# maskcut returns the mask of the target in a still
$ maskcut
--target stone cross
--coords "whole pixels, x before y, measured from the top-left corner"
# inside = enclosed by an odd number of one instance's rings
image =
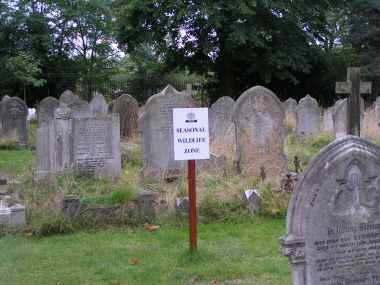
[[[360,136],[360,94],[371,94],[372,88],[372,82],[360,82],[360,68],[354,67],[350,67],[347,71],[347,82],[336,82],[336,94],[349,94],[347,102],[347,134],[350,135]]]

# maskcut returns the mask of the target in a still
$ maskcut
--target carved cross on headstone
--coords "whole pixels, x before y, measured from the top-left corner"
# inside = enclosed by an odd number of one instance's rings
[[[350,135],[360,136],[360,94],[371,94],[372,88],[372,82],[360,82],[360,68],[349,67],[347,71],[347,82],[336,82],[336,94],[349,94],[347,101],[347,134]]]

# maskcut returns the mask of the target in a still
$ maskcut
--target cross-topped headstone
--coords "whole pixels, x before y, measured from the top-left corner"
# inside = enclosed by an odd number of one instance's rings
[[[372,88],[372,82],[360,82],[360,68],[354,67],[350,67],[347,71],[347,82],[336,82],[336,94],[349,94],[347,102],[347,134],[350,135],[360,136],[360,94],[371,94]]]

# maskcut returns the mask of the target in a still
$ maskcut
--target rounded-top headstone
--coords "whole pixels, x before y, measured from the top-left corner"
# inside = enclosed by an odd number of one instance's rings
[[[173,108],[179,108],[194,107],[195,103],[191,96],[177,91],[172,86],[168,85],[163,91],[149,98],[145,106],[145,111],[141,121],[142,142],[144,153],[144,163],[143,176],[155,179],[170,179],[178,177],[181,173],[184,163],[179,161],[174,160]]]
[[[225,96],[220,98],[210,107],[209,112],[209,124],[210,146],[211,152],[217,156],[224,155],[230,160],[234,159],[236,150],[236,146],[235,127],[232,118],[232,114],[235,102],[231,97]]]
[[[292,113],[296,112],[297,105],[297,101],[296,100],[292,98],[288,98],[284,103],[283,101],[283,106],[285,110],[286,113]]]
[[[40,126],[43,124],[51,122],[54,118],[54,110],[58,108],[60,103],[59,100],[53,97],[46,97],[39,103],[37,107],[37,111],[38,125]]]
[[[367,284],[379,284],[380,280],[380,209],[380,148],[364,139],[354,136],[347,136],[333,142],[324,148],[311,162],[298,182],[288,207],[287,222],[287,235],[282,239],[283,253],[290,258],[293,268],[293,285]]]
[[[28,136],[27,129],[27,124],[28,108],[25,102],[21,99],[17,97],[12,97],[2,101],[2,112],[1,116],[2,124],[2,136],[7,139],[14,140],[21,145],[27,145]]]
[[[283,149],[285,133],[285,127],[284,125],[285,115],[282,104],[275,94],[267,88],[260,86],[255,86],[242,94],[238,99],[235,104],[233,112],[233,118],[236,127],[237,149],[237,163],[238,171],[247,176],[259,177],[261,172],[264,170],[268,178],[278,182],[280,175],[286,171],[287,167],[287,161]]]
[[[70,90],[65,90],[61,95],[59,99],[60,102],[69,105],[75,102],[80,100],[78,95],[76,95]]]
[[[132,138],[137,136],[138,130],[138,103],[135,98],[128,94],[124,94],[118,97],[113,106],[112,112],[119,113],[120,123],[120,129],[121,137],[126,138]]]
[[[318,102],[313,98],[309,95],[308,95],[301,99],[297,107],[297,133],[300,135],[314,135],[319,133],[321,128],[321,113]]]
[[[90,103],[90,109],[93,115],[99,116],[106,115],[108,112],[108,105],[103,95],[99,93],[95,93]]]

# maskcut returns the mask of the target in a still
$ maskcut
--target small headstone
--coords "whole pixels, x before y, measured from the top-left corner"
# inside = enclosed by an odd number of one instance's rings
[[[314,135],[319,133],[321,129],[321,112],[317,101],[309,95],[301,99],[298,105],[297,110],[297,135]]]
[[[103,116],[107,114],[108,112],[108,105],[103,95],[99,93],[95,93],[89,105],[91,113],[94,115],[92,116]]]
[[[142,141],[144,156],[144,166],[143,173],[144,177],[149,177],[156,180],[162,180],[160,179],[171,180],[179,176],[184,166],[183,161],[174,161],[173,130],[173,108],[179,108],[194,107],[195,104],[191,96],[179,92],[169,85],[161,92],[149,98],[146,104],[143,116],[139,119],[141,123],[139,127],[142,132]]]
[[[26,224],[26,219],[25,206],[18,204],[9,205],[6,201],[2,200],[0,200],[0,232],[4,232],[8,230],[20,228]]]
[[[380,284],[380,213],[379,209],[380,201],[380,148],[358,137],[347,136],[333,142],[322,150],[311,162],[298,183],[288,208],[287,225],[287,235],[282,239],[283,253],[291,259],[294,285],[302,285],[363,284],[367,285]]]
[[[256,189],[249,189],[244,192],[245,196],[245,200],[246,200],[248,205],[248,209],[251,215],[254,216],[258,214],[261,210],[261,196],[258,190]]]
[[[330,133],[333,133],[334,131],[334,126],[333,117],[334,107],[331,107],[324,109],[323,114],[323,131]]]
[[[235,104],[233,115],[236,128],[237,146],[237,167],[239,172],[246,176],[255,177],[259,177],[261,168],[264,167],[268,178],[275,181],[279,182],[281,174],[286,171],[287,167],[286,157],[283,150],[285,132],[285,128],[284,124],[285,116],[282,105],[280,101],[272,91],[260,86],[256,86],[244,92],[239,98]]]
[[[189,198],[187,197],[178,197],[180,198],[176,198],[175,206],[176,212],[182,215],[185,214],[185,215],[188,214],[189,210]]]
[[[285,111],[286,119],[287,123],[291,126],[295,128],[296,126],[296,118],[297,102],[296,100],[292,98],[288,98],[284,103],[283,101],[283,106]]]
[[[13,97],[9,98],[3,97],[3,99],[0,103],[0,137],[1,139],[13,141],[22,146],[26,146],[28,143],[27,118],[28,114],[28,110],[27,106],[23,100],[17,97]]]
[[[209,110],[209,126],[210,144],[210,148],[211,152],[217,156],[224,155],[227,159],[232,161],[234,159],[236,150],[236,144],[235,127],[232,118],[232,114],[235,102],[232,98],[226,96],[220,98],[213,104]]]
[[[80,198],[76,196],[66,196],[65,198],[64,196],[62,208],[64,216],[68,218],[74,218],[78,216],[80,212],[81,205],[80,200]]]
[[[120,121],[120,133],[122,138],[133,138],[137,136],[138,132],[138,115],[139,109],[137,100],[130,95],[124,94],[118,97],[113,106],[112,112],[119,113]]]
[[[37,108],[38,124],[39,127],[43,124],[47,124],[51,121],[54,120],[54,113],[57,108],[58,108],[60,103],[59,100],[53,97],[45,97],[39,104]]]
[[[157,206],[157,202],[159,195],[158,193],[150,190],[145,190],[140,193],[139,194],[137,198],[137,203],[140,215],[140,218],[144,221],[146,221],[151,222],[156,216],[157,212],[156,210]]]

